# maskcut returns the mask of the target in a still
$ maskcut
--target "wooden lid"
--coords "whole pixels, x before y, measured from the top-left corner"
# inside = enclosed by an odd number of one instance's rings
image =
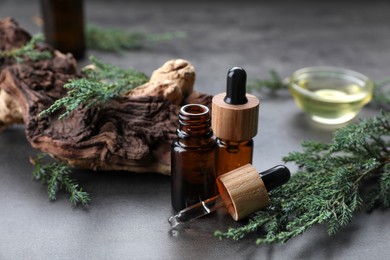
[[[253,95],[248,94],[246,95],[248,102],[244,104],[236,105],[229,104],[224,102],[225,93],[221,93],[213,97],[212,104],[212,128],[215,135],[220,139],[234,141],[243,141],[252,139],[257,134],[258,122],[259,100]]]
[[[258,172],[250,163],[241,167],[222,175],[217,178],[218,189],[223,200],[230,214],[236,221],[241,219],[256,211],[268,206],[270,202],[267,190]]]

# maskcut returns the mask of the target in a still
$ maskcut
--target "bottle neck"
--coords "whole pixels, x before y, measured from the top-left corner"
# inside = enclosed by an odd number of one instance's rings
[[[211,129],[211,118],[209,109],[205,105],[192,104],[183,106],[180,110],[179,115],[179,127],[177,130],[177,135],[180,143],[184,146],[189,146],[196,147],[206,145],[214,141],[210,138],[214,135]]]

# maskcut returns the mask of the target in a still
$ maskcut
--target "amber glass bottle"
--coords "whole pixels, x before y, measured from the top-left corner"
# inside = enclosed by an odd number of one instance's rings
[[[212,103],[212,127],[216,137],[216,141],[218,145],[217,154],[217,177],[249,163],[252,163],[253,153],[253,142],[252,138],[257,134],[259,101],[255,96],[246,93],[246,74],[245,70],[239,67],[235,67],[229,70],[227,77],[227,88],[226,93],[222,93],[214,96]]]
[[[84,0],[41,0],[42,15],[44,22],[44,32],[46,41],[56,49],[64,53],[72,53],[76,59],[80,59],[84,57],[85,47],[83,2]]]
[[[209,109],[205,105],[192,104],[181,107],[179,114],[179,127],[177,130],[177,139],[172,143],[171,162],[171,195],[173,208],[178,211],[206,199],[214,196],[217,194],[215,165],[216,145],[211,128],[211,121]]]

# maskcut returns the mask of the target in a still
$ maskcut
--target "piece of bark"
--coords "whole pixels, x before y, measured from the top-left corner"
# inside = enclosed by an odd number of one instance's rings
[[[135,89],[130,91],[124,95],[131,96],[163,96],[174,104],[178,105],[182,103],[183,99],[191,94],[193,90],[193,86],[195,79],[195,72],[194,68],[188,61],[181,59],[175,59],[167,62],[161,67],[153,72],[150,81],[140,86]]]
[[[6,128],[11,125],[16,124],[22,124],[23,120],[21,111],[20,107],[16,101],[13,96],[10,95],[6,92],[0,89],[0,119],[1,117],[0,124],[0,131],[4,130]]]
[[[2,52],[11,50],[20,47],[32,38],[27,32],[20,28],[16,22],[12,18],[8,17],[0,20],[0,51]],[[8,94],[0,88],[0,132],[4,129],[13,124],[18,124],[23,123],[22,118],[21,110],[18,104],[12,95]],[[7,58],[0,58],[0,71],[2,67],[14,63],[13,59]]]
[[[27,32],[21,28],[19,26],[11,17],[7,17],[5,18],[0,20],[0,51],[9,50],[21,47],[23,45],[28,41],[32,38],[31,37],[28,32]]]
[[[170,145],[174,137],[177,126],[177,113],[179,106],[173,104],[164,97],[165,92],[157,91],[154,96],[148,95],[141,91],[140,96],[126,96],[114,99],[103,105],[89,109],[78,109],[65,119],[58,120],[58,113],[50,116],[39,117],[38,114],[49,106],[57,99],[64,96],[67,91],[62,87],[69,79],[77,77],[76,62],[72,56],[63,54],[45,47],[53,53],[53,59],[36,62],[29,60],[19,64],[8,64],[1,67],[0,78],[0,89],[15,100],[19,112],[26,126],[26,135],[27,139],[33,147],[47,153],[56,158],[78,168],[98,170],[123,170],[135,172],[155,172],[165,174],[170,174]],[[180,86],[181,93],[189,93],[192,89],[192,82],[184,77],[192,73],[194,78],[195,72],[188,70],[184,73],[178,72],[184,68],[192,67],[188,62],[181,60],[173,60],[164,65],[161,71],[165,71],[158,78],[158,83],[152,81],[148,84],[159,86],[168,80],[172,80],[174,84]],[[186,99],[196,103],[203,102],[209,106],[207,95],[201,95],[194,93]],[[175,64],[188,64],[185,66],[175,66]]]

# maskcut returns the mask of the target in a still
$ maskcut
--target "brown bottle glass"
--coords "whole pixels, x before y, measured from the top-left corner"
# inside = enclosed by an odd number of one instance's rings
[[[83,0],[41,0],[41,6],[44,23],[44,31],[46,42],[56,49],[64,53],[71,52],[76,59],[80,59],[84,57],[85,48],[84,27]]]
[[[225,141],[216,137],[216,140],[218,147],[216,166],[217,172],[217,177],[223,174],[245,165],[249,163],[252,164],[253,154],[253,140],[237,142],[233,141]]]
[[[215,162],[216,150],[216,145],[211,128],[211,121],[209,109],[206,106],[194,104],[190,104],[182,107],[179,113],[179,127],[177,130],[177,139],[173,141],[171,155],[171,193],[172,205],[175,210],[179,211],[189,206],[217,195]]]
[[[256,136],[258,127],[258,120],[259,100],[254,96],[246,93],[246,73],[244,69],[240,67],[233,67],[228,71],[226,93],[221,93],[214,96],[212,102],[212,125],[218,146],[216,167],[217,173],[217,177],[249,163],[252,164],[253,152],[253,137]]]

